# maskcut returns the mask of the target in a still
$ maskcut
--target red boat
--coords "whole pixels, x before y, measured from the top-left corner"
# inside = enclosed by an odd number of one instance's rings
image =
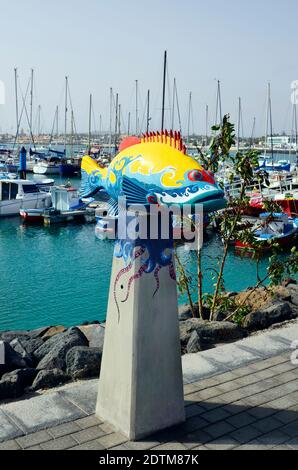
[[[255,244],[253,246],[248,243],[244,243],[239,240],[236,240],[235,245],[236,250],[245,250],[254,251],[258,250],[263,251],[269,251],[272,247],[272,243],[282,246],[290,246],[296,238],[298,230],[298,220],[289,219],[288,215],[283,213],[270,214],[268,213],[263,213],[251,230],[255,240]]]

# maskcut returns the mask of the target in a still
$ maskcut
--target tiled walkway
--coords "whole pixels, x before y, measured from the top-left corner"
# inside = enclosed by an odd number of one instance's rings
[[[293,364],[290,359],[290,351],[269,358],[256,361],[242,367],[185,385],[185,398],[187,421],[182,425],[159,433],[137,443],[127,442],[126,438],[106,424],[102,423],[92,414],[87,416],[86,410],[69,422],[17,437],[17,435],[0,444],[0,450],[17,449],[55,450],[62,449],[79,450],[83,449],[98,450],[108,449],[123,450],[132,449],[149,450],[178,450],[193,449],[197,450],[220,449],[288,449],[298,449],[298,366]],[[3,412],[8,422],[6,430],[17,424],[18,417],[8,411]],[[76,397],[69,387],[66,391],[68,400],[76,404]],[[55,392],[44,396],[49,406]],[[26,420],[23,415],[21,426],[25,426]],[[20,401],[20,407],[26,405],[26,401]]]

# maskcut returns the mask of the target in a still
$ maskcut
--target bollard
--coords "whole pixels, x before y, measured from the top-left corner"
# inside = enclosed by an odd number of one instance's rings
[[[185,417],[178,315],[178,308],[175,269],[173,255],[173,240],[160,238],[160,232],[157,239],[122,239],[115,242],[106,325],[104,347],[101,368],[96,414],[101,419],[111,424],[131,440],[137,440],[158,431],[183,422]],[[148,221],[148,216],[144,213],[140,217]]]

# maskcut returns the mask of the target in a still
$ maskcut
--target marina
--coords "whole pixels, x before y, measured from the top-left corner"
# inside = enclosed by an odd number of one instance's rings
[[[131,467],[144,464],[172,464],[212,465],[215,453],[222,464],[242,464],[238,454],[222,451],[297,450],[298,431],[298,88],[296,50],[297,2],[256,2],[171,0],[112,2],[69,0],[46,2],[1,1],[0,150],[0,450],[54,450],[53,459],[91,468],[101,462]],[[271,463],[264,453],[251,453],[251,464]],[[22,465],[34,455],[14,453]],[[97,451],[78,454],[62,454],[67,450]],[[281,453],[273,461],[285,463]]]

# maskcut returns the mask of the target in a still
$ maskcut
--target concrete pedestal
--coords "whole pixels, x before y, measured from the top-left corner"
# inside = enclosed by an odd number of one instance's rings
[[[111,424],[131,440],[136,440],[181,422],[185,421],[181,358],[179,332],[177,295],[173,261],[162,267],[157,264],[151,273],[144,272],[144,263],[147,257],[142,247],[136,246],[133,250],[133,256],[130,261],[123,258],[114,256],[113,263],[107,316],[105,338],[99,385],[99,392],[96,411],[98,417]]]

